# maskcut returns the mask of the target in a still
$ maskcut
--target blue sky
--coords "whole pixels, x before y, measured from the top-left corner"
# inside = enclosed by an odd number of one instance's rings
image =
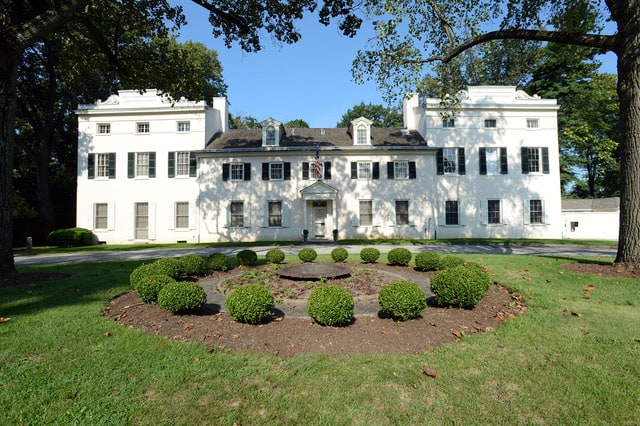
[[[269,39],[268,35],[264,38],[263,49],[256,53],[246,53],[236,45],[228,49],[221,40],[213,37],[207,11],[189,1],[182,1],[188,23],[180,32],[179,41],[191,40],[203,43],[209,48],[217,51],[223,68],[223,76],[228,88],[227,95],[232,115],[250,115],[261,121],[270,117],[283,122],[302,118],[313,128],[333,128],[350,108],[360,103],[385,104],[375,85],[368,83],[361,85],[354,82],[351,75],[351,65],[358,50],[367,48],[367,39],[373,34],[365,23],[355,38],[342,36],[335,26],[325,27],[317,22],[317,15],[309,15],[297,25],[303,39],[292,45],[279,45]],[[601,58],[604,62],[603,71],[615,73],[615,57],[611,54]]]

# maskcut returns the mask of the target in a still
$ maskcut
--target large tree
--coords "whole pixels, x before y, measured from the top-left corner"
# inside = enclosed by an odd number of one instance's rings
[[[341,120],[337,123],[336,127],[348,127],[351,121],[360,117],[364,117],[372,121],[374,127],[401,127],[403,124],[403,118],[401,113],[396,109],[386,107],[382,105],[361,102],[361,103],[349,109],[346,113],[342,115]]]
[[[373,49],[360,52],[354,63],[356,79],[368,74],[386,89],[415,90],[427,65],[437,61],[448,62],[478,45],[497,40],[528,40],[594,48],[602,52],[609,51],[617,55],[618,80],[617,87],[620,108],[621,206],[619,239],[616,263],[640,270],[640,54],[640,0],[560,0],[552,2],[545,0],[417,0],[400,2],[384,1],[368,1],[368,10],[377,30],[377,37],[372,38]],[[595,17],[600,29],[609,21],[616,26],[614,31],[605,34],[604,29],[590,32],[580,31],[582,21],[589,20]],[[568,30],[561,30],[557,24],[558,15],[575,24]]]

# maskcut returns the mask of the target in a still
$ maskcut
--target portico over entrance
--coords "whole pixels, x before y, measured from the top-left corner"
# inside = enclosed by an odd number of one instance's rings
[[[313,240],[322,240],[330,238],[333,230],[337,228],[337,199],[339,191],[335,188],[320,181],[316,182],[304,188],[300,191],[303,202],[303,223],[304,229],[309,231],[309,238]]]

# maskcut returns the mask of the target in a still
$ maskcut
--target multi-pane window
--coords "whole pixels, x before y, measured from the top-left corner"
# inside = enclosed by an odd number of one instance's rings
[[[175,202],[175,228],[184,229],[189,229],[189,202]]]
[[[283,163],[270,163],[269,166],[269,176],[270,180],[282,180],[284,177],[284,172],[283,174],[284,167]]]
[[[108,203],[96,203],[94,206],[94,229],[108,229]]]
[[[282,201],[269,201],[268,206],[268,222],[270,227],[281,227],[282,225],[283,212],[282,211]]]
[[[445,148],[442,150],[443,154],[443,160],[444,174],[456,174],[457,166],[457,158],[458,150],[455,148]]]
[[[496,123],[497,125],[496,119],[485,119],[484,122],[484,127],[487,128],[496,128]]]
[[[135,239],[149,239],[149,207],[148,203],[135,203]]]
[[[549,174],[550,172],[549,157],[549,147],[521,147],[521,157],[522,173],[526,174],[529,173],[540,173]]]
[[[150,131],[150,126],[148,122],[139,122],[141,123],[137,123],[137,133],[140,134],[148,134]]]
[[[358,168],[357,171],[357,175],[358,179],[371,179],[372,175],[371,168],[371,163],[369,162],[358,162],[357,164]]]
[[[268,126],[266,130],[265,139],[265,145],[268,146],[275,146],[276,144],[276,130],[274,126]]]
[[[409,179],[409,162],[407,161],[394,161],[394,178],[397,179]]]
[[[455,120],[452,118],[444,118],[442,121],[442,127],[445,128],[454,128],[455,126]]]
[[[99,123],[97,126],[97,133],[100,135],[106,135],[110,134],[110,130],[111,128],[109,123]]]
[[[409,200],[396,200],[395,205],[396,225],[409,225]]]
[[[367,144],[367,137],[366,139],[367,134],[367,130],[365,126],[360,124],[357,128],[357,134],[356,143],[359,145],[363,145]]]
[[[543,224],[544,222],[543,205],[542,200],[538,199],[529,200],[529,223],[534,224]]]
[[[500,174],[501,170],[500,163],[500,152],[499,148],[485,148],[486,162],[486,173],[489,175],[496,174]]]
[[[190,167],[190,152],[176,152],[176,176],[188,176]]]
[[[317,162],[313,161],[308,163],[309,165],[309,178],[312,179],[322,179],[324,175],[324,164],[321,162]],[[317,173],[319,169],[320,173]]]
[[[185,121],[183,122],[178,122],[177,125],[177,131],[180,133],[186,133],[190,132],[190,123],[189,121]]]
[[[96,155],[97,159],[96,170],[96,177],[109,177],[109,153],[100,153]]]
[[[230,226],[240,228],[244,226],[244,203],[241,201],[234,201],[230,203]]]
[[[139,152],[141,153],[136,153],[136,157],[135,176],[149,176],[149,152]]]
[[[540,152],[539,148],[527,148],[527,165],[529,173],[535,173],[541,171],[540,162],[541,157],[540,156]]]
[[[535,129],[539,128],[539,120],[537,119],[527,119],[526,122],[527,128],[530,129]]]
[[[232,181],[236,181],[243,180],[244,178],[244,164],[242,163],[232,163],[230,166],[230,176]]]
[[[457,200],[449,200],[445,202],[445,225],[459,225],[459,208]]]
[[[373,217],[372,200],[359,200],[359,224],[362,226],[371,226],[373,223]]]
[[[501,222],[500,200],[488,200],[487,205],[487,222],[490,224],[500,224]]]

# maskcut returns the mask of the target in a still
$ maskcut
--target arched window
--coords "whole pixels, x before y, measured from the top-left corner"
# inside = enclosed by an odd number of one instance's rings
[[[273,125],[266,128],[265,145],[268,146],[275,146],[276,144],[276,131]]]

